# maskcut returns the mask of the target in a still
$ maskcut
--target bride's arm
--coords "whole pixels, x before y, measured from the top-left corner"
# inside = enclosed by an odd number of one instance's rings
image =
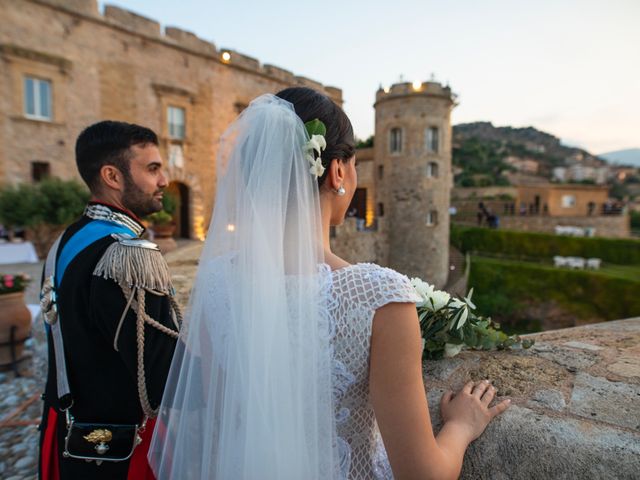
[[[454,396],[449,392],[443,395],[442,406],[444,425],[436,438],[433,433],[423,381],[421,357],[422,349],[419,325],[415,305],[410,303],[390,303],[378,309],[374,317],[371,342],[370,391],[372,403],[390,462],[396,480],[413,479],[453,479],[459,476],[465,451],[469,443],[479,436],[491,419],[506,409],[508,405],[507,400],[491,408],[488,407],[496,391],[486,382],[470,383]]]

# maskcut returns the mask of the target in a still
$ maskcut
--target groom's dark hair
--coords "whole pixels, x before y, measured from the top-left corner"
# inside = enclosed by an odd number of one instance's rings
[[[352,158],[355,153],[355,142],[353,130],[350,120],[341,108],[326,95],[306,87],[291,87],[278,92],[277,96],[292,103],[297,114],[304,123],[312,120],[318,119],[324,123],[326,128],[325,138],[327,145],[321,156],[323,165],[327,167],[333,158],[345,162]],[[321,186],[329,172],[327,168],[324,174],[317,179]]]
[[[145,146],[149,144],[158,145],[158,136],[150,129],[139,125],[116,121],[107,120],[99,122],[88,127],[80,134],[76,142],[75,151],[77,168],[82,178],[92,192],[98,192],[100,188],[100,169],[105,165],[113,165],[126,176],[130,176],[129,162],[131,157],[130,148],[135,145]]]

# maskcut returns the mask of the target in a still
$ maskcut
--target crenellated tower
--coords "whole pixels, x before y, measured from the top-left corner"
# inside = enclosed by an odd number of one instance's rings
[[[449,262],[449,207],[452,182],[451,163],[451,145],[452,141],[451,112],[456,103],[450,88],[434,81],[395,84],[387,89],[381,89],[376,93],[375,112],[375,156],[376,188],[378,195],[377,215],[384,217],[388,242],[388,260],[389,266],[409,276],[418,276],[441,288],[447,282]]]

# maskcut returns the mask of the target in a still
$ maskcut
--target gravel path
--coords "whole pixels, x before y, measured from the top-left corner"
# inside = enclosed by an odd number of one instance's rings
[[[46,347],[43,341],[43,332],[34,331],[32,336],[25,344],[24,358],[19,365],[20,377],[16,377],[12,371],[4,370],[0,372],[0,478],[4,480],[31,480],[37,478],[38,440],[38,424],[40,420],[42,403],[39,396],[43,389],[44,378],[46,373],[45,352]],[[33,280],[25,292],[26,304],[38,304],[39,288],[42,269],[42,262],[35,264],[17,264],[0,266],[0,273],[27,273]]]

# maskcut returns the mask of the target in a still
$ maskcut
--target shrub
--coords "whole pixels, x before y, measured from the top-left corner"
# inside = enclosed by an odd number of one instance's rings
[[[495,230],[473,227],[452,226],[450,240],[453,245],[464,253],[487,253],[498,254],[521,259],[539,259],[550,260],[554,255],[567,256],[578,256],[586,258],[599,258],[606,262],[623,265],[640,264],[640,241],[632,239],[582,238],[537,233],[502,230]]]
[[[86,205],[90,197],[88,190],[81,184],[74,180],[67,181],[56,178],[48,178],[39,183],[34,187],[36,191],[36,198],[37,214],[32,225],[44,224],[56,226],[66,226],[81,216]]]
[[[524,311],[528,305],[546,302],[553,302],[573,314],[578,318],[590,321],[622,319],[640,315],[640,281],[618,278],[597,272],[557,269],[552,267],[521,262],[479,257],[473,256],[471,264],[469,286],[474,288],[478,313],[498,320],[507,319],[513,324],[526,315]]]
[[[26,227],[28,236],[33,242],[37,252],[40,257],[44,256],[59,233],[70,223],[81,216],[90,195],[84,186],[75,180],[66,181],[55,178],[48,178],[37,184],[30,184],[6,185],[0,189],[0,220],[7,228]]]
[[[178,201],[176,197],[172,194],[166,191],[165,191],[162,198],[163,210],[168,213],[172,215],[175,211],[177,207]]]
[[[16,185],[7,185],[0,188],[0,222],[7,228],[23,227],[32,225],[38,218],[38,211],[37,192],[33,185],[27,184],[20,184]]]

